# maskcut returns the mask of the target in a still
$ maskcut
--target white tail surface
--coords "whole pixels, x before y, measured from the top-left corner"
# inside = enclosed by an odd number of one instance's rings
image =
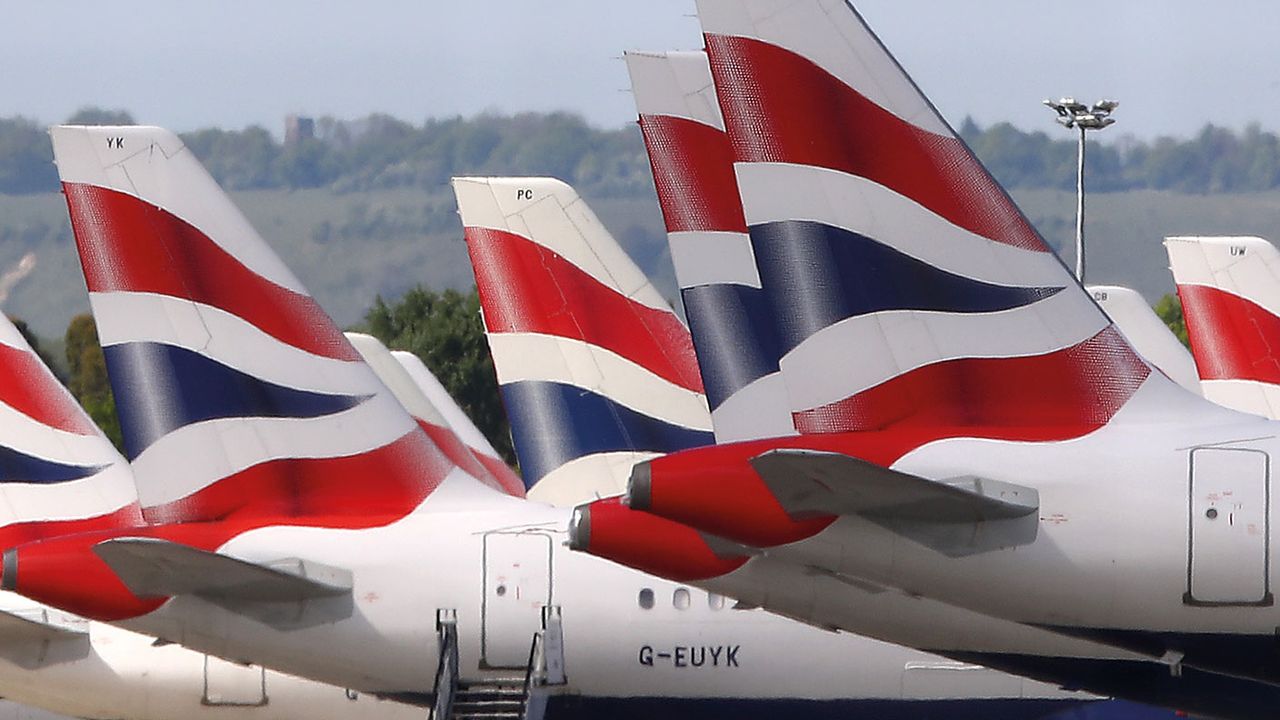
[[[444,419],[447,426],[451,429],[492,476],[500,481],[505,488],[519,488],[518,494],[523,495],[526,490],[520,477],[510,467],[453,397],[448,392],[438,378],[431,372],[417,355],[406,351],[392,351],[391,355],[398,361],[417,386]]]
[[[1193,356],[1140,294],[1132,289],[1119,286],[1090,285],[1086,288],[1126,339],[1142,357],[1184,388],[1196,394],[1202,394]]]

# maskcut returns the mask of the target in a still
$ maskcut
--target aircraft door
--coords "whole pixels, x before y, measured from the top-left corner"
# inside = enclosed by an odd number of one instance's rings
[[[489,533],[484,538],[484,593],[482,603],[482,663],[489,668],[525,668],[534,634],[540,630],[542,608],[550,604],[552,587],[551,578],[552,540],[546,535],[527,533]]]
[[[1259,450],[1220,448],[1196,448],[1191,453],[1188,588],[1183,601],[1193,605],[1269,605],[1272,601],[1269,585],[1269,455]]]
[[[204,689],[201,704],[208,706],[262,706],[267,704],[265,669],[257,665],[242,665],[205,654],[204,661]]]

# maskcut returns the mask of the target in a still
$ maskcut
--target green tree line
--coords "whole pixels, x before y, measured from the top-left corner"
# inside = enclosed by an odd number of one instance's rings
[[[466,174],[551,175],[571,182],[587,195],[604,197],[646,192],[651,179],[639,132],[634,125],[613,129],[594,128],[577,115],[560,112],[429,119],[418,125],[378,113],[353,121],[324,117],[316,119],[314,137],[286,145],[260,125],[237,130],[210,128],[184,134],[183,139],[223,186],[232,190],[329,187],[348,191],[400,187],[438,188],[452,176]],[[1195,193],[1258,191],[1280,187],[1280,136],[1255,124],[1239,131],[1207,125],[1192,139],[1159,138],[1148,143],[1114,133],[1106,143],[1090,141],[1089,183],[1095,191],[1154,189]],[[1006,188],[1072,188],[1074,183],[1075,139],[1068,131],[1024,131],[1004,122],[984,128],[967,118],[960,126],[960,134]],[[52,191],[58,186],[45,129],[34,120],[16,116],[0,119],[0,194],[19,194]],[[129,112],[85,108],[67,120],[74,123],[133,123]]]
[[[508,116],[486,114],[471,118],[429,119],[418,126],[380,113],[350,122],[327,117],[316,119],[314,136],[288,145],[277,140],[267,129],[256,125],[241,130],[205,129],[183,134],[182,139],[220,184],[231,190],[330,187],[341,192],[399,187],[439,188],[453,176],[470,174],[551,175],[570,182],[596,196],[615,196],[647,191],[650,173],[638,130],[635,125],[606,131],[590,126],[581,117],[568,113],[525,113]],[[57,177],[44,127],[29,118],[0,118],[0,194],[23,194],[56,190]],[[102,124],[133,123],[128,112],[86,108],[67,120],[72,123]]]

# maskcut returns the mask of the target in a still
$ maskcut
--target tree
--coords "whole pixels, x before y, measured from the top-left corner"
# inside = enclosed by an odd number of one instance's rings
[[[404,350],[415,353],[439,379],[446,389],[509,464],[515,462],[508,421],[500,399],[495,372],[485,337],[478,294],[474,288],[468,294],[451,289],[439,292],[418,286],[405,293],[399,300],[388,305],[380,295],[365,316],[368,331],[392,349]]]
[[[81,314],[72,318],[65,336],[67,364],[69,371],[68,389],[117,448],[123,448],[122,436],[111,387],[107,375],[104,356],[92,316],[88,314]]]
[[[1154,307],[1156,313],[1185,347],[1190,347],[1183,314],[1179,298],[1172,292],[1161,297]]]

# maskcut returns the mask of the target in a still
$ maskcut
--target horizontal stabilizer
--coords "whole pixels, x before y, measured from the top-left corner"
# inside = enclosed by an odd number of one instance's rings
[[[752,459],[751,463],[786,511],[796,518],[820,514],[851,514],[937,522],[970,522],[1018,518],[1038,510],[1038,493],[1034,489],[997,481],[968,477],[945,481],[935,481],[900,472],[839,453],[784,449],[771,451]]]
[[[1027,543],[1036,536],[1039,502],[1037,490],[996,480],[968,476],[944,480],[932,480],[890,469],[840,453],[780,448],[760,455],[750,462],[785,511],[795,520],[824,515],[859,515],[953,557]]]
[[[276,627],[301,627],[346,617],[351,611],[352,577],[350,571],[295,558],[283,559],[266,564],[260,564],[160,539],[135,537],[112,539],[98,544],[93,549],[112,569],[132,592],[140,597],[196,596],[231,611],[249,616]]]
[[[22,611],[12,611],[0,610],[0,658],[30,670],[83,658],[89,654],[91,648],[87,622],[80,627],[50,622],[47,611],[41,607]]]

